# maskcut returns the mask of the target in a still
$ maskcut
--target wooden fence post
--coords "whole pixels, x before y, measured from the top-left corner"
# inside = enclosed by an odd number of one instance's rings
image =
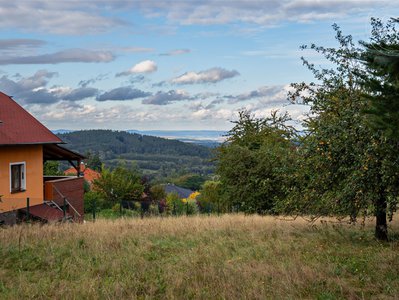
[[[30,199],[31,198],[27,197],[27,220],[31,219],[30,218]]]
[[[92,211],[93,219],[93,223],[95,221],[96,217],[96,199],[94,199]]]
[[[65,222],[66,218],[66,203],[67,201],[65,197],[63,199],[63,219]]]

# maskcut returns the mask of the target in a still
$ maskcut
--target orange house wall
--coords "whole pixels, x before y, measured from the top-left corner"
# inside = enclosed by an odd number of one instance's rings
[[[26,200],[29,196],[31,206],[43,203],[43,145],[21,145],[19,146],[4,146],[0,147],[0,195],[2,195],[2,200],[0,203],[0,213],[26,207]],[[14,163],[17,162],[25,162],[26,166],[26,191],[15,193],[10,193],[10,163]]]

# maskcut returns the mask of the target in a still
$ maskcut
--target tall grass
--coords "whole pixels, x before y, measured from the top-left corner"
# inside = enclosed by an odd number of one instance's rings
[[[46,299],[67,299],[178,298],[227,299],[304,298],[334,299],[345,298],[357,299],[368,298],[394,298],[399,296],[399,240],[381,244],[373,238],[373,226],[369,224],[362,228],[345,224],[319,223],[311,225],[304,220],[284,221],[269,217],[234,215],[225,215],[220,217],[195,216],[191,217],[103,220],[82,224],[36,225],[21,225],[0,230],[0,298],[9,299],[35,298]],[[391,232],[399,232],[398,222],[392,224]]]

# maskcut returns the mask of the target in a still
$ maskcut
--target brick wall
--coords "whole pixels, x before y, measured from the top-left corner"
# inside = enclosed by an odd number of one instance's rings
[[[79,221],[83,221],[84,211],[84,203],[83,199],[84,195],[84,189],[83,187],[84,181],[83,177],[69,177],[55,180],[45,181],[45,200],[51,200],[57,203],[61,208],[63,205],[63,196],[67,198],[68,201],[82,217],[76,216],[72,208],[68,208],[68,213],[73,216],[75,216],[75,220]]]

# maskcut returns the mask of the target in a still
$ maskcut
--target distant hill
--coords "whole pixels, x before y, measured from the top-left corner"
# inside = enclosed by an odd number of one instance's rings
[[[220,143],[224,141],[224,137],[227,131],[207,130],[149,130],[145,131],[133,130],[127,130],[128,132],[141,134],[161,137],[171,139],[175,139],[183,141],[184,140],[198,141],[198,142],[206,140]]]
[[[53,133],[57,135],[60,134],[69,133],[74,131],[75,130],[62,129],[58,129],[56,130],[52,130]]]
[[[215,148],[221,145],[221,142],[217,142],[213,140],[206,140],[188,139],[182,139],[184,138],[178,140],[185,143],[190,143],[203,146],[210,148]]]
[[[59,134],[58,135],[61,139],[66,142],[68,148],[84,154],[88,152],[98,152],[101,158],[106,165],[112,167],[116,165],[120,160],[124,160],[128,162],[134,162],[145,174],[151,174],[155,177],[164,177],[179,173],[187,173],[208,174],[213,172],[214,167],[210,160],[212,156],[212,152],[210,148],[203,146],[190,143],[184,143],[179,141],[134,133],[129,133],[125,131],[99,130],[85,130]]]
[[[225,138],[226,131],[208,130],[143,130],[126,130],[126,132],[131,133],[136,133],[142,135],[155,136],[163,138],[172,139],[178,140],[184,142],[197,144],[212,148],[219,146],[223,142]],[[53,133],[57,134],[61,134],[73,132],[76,130],[62,129],[58,129],[56,130],[52,130]]]

